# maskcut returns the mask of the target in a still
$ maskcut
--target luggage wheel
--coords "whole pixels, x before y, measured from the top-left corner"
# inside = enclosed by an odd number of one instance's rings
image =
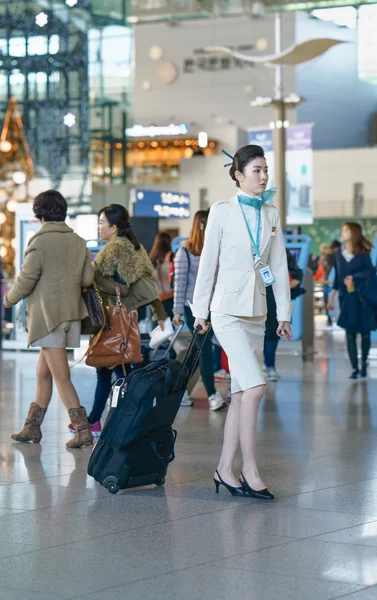
[[[106,488],[109,493],[113,494],[117,494],[119,491],[118,479],[110,476],[105,479],[102,485]]]
[[[160,478],[156,479],[155,484],[157,486],[163,486],[165,483],[165,477],[158,477]]]

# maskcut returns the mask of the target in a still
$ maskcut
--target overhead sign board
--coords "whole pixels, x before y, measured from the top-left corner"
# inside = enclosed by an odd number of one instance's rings
[[[180,219],[190,217],[190,194],[184,193],[167,191],[140,189],[133,190],[134,216],[139,217],[169,218]]]
[[[149,126],[135,125],[132,127],[126,129],[126,134],[128,137],[132,137],[136,138],[140,137],[173,137],[181,135],[186,135],[189,131],[189,126],[186,124],[172,124],[164,126]]]

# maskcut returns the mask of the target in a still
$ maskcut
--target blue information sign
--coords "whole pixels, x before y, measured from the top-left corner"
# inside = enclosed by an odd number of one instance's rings
[[[170,218],[190,218],[190,194],[184,193],[167,191],[140,189],[135,189],[135,197],[134,216],[139,217]]]

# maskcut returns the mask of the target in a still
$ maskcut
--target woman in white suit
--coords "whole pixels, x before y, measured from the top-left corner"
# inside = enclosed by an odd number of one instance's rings
[[[238,189],[237,194],[229,201],[219,201],[211,207],[191,310],[196,318],[195,326],[200,325],[206,332],[209,310],[214,331],[229,360],[232,398],[225,425],[222,453],[214,478],[217,493],[220,485],[224,485],[232,495],[265,499],[274,498],[262,480],[256,464],[256,432],[259,406],[265,391],[265,380],[256,354],[262,353],[267,310],[266,299],[266,287],[272,285],[277,307],[278,335],[288,340],[292,337],[290,323],[292,310],[287,262],[283,234],[278,213],[274,206],[264,203],[275,195],[276,190],[266,190],[268,179],[268,169],[262,148],[254,144],[240,148],[233,158],[229,172]],[[242,453],[243,467],[239,482],[233,472],[233,463],[240,445]]]

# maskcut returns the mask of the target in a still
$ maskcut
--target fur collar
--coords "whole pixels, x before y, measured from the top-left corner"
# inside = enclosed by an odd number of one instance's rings
[[[143,245],[137,252],[132,244],[126,237],[118,237],[107,243],[97,256],[95,263],[96,268],[106,277],[113,277],[116,271],[128,286],[147,275],[153,275],[153,266]]]

